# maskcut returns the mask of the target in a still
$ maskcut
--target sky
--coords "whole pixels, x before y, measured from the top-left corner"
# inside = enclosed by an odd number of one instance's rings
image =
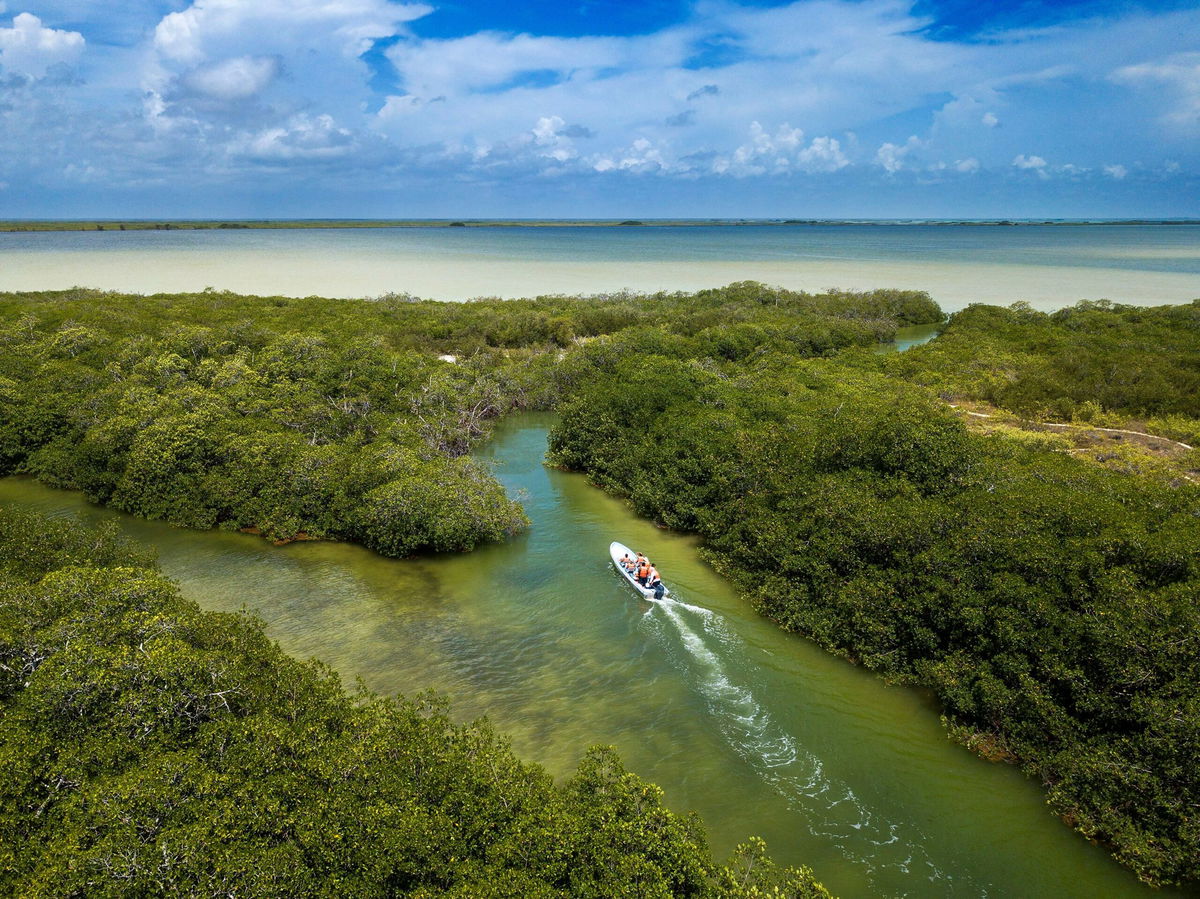
[[[531,2],[344,0],[0,0],[0,218],[79,217],[657,218],[1200,217],[1200,7],[1172,0],[974,2],[970,0],[698,0],[535,0]]]

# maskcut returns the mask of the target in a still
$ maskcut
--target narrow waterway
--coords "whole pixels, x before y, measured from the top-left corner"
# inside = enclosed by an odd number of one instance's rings
[[[897,329],[894,339],[890,342],[879,344],[876,350],[879,353],[885,353],[902,352],[933,340],[944,326],[944,323],[933,323],[901,327]]]
[[[509,490],[522,498],[534,525],[526,536],[467,555],[394,561],[345,544],[306,543],[277,548],[247,535],[179,530],[92,507],[76,494],[50,490],[28,479],[0,479],[0,504],[118,522],[126,533],[157,547],[163,570],[206,609],[255,611],[287,651],[317,657],[380,692],[412,693],[432,686],[449,695],[459,718],[487,715],[521,755],[566,776],[588,744],[615,743],[629,768],[664,787],[669,805],[702,814],[719,857],[748,835],[762,835],[780,862],[809,864],[842,897],[895,896],[1117,897],[1150,895],[1148,889],[1048,813],[1039,788],[1009,767],[987,764],[948,742],[932,700],[918,691],[890,686],[759,619],[700,558],[695,540],[657,529],[576,475],[547,469],[542,462],[550,416],[526,415],[505,421],[482,453]],[[613,538],[647,552],[669,583],[676,601],[655,605],[637,597],[610,567],[606,549]]]

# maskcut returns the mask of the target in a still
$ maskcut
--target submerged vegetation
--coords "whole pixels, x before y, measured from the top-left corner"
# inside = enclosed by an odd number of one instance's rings
[[[933,687],[956,737],[992,757],[1014,759],[1046,785],[1054,809],[1153,884],[1200,880],[1200,492],[1189,480],[1131,464],[1105,468],[1064,438],[966,418],[951,405],[971,401],[1027,419],[1128,426],[1185,441],[1200,430],[1200,304],[1151,310],[1088,303],[1048,316],[1023,308],[973,307],[951,318],[937,342],[901,355],[879,356],[869,350],[902,325],[940,322],[943,314],[925,294],[901,291],[807,295],[746,282],[697,293],[437,304],[398,295],[360,302],[206,294],[140,297],[84,291],[0,295],[0,465],[138,514],[191,526],[253,529],[279,541],[304,536],[355,540],[388,555],[472,547],[519,530],[524,515],[467,452],[497,417],[520,407],[557,409],[551,459],[628,498],[641,514],[704,537],[710,558],[773,620],[892,679]],[[476,730],[457,731],[426,706],[344,699],[327,673],[273,656],[254,670],[306,671],[316,697],[297,716],[337,706],[340,725],[319,727],[363,753],[380,720],[407,722],[437,759],[457,758],[444,747],[483,739]],[[669,894],[738,894],[741,872],[769,868],[757,843],[722,874],[706,862],[692,824],[665,817],[684,863],[628,855],[626,872],[669,871]],[[465,879],[420,882],[420,888],[473,890],[478,871],[543,849],[498,835],[503,853],[458,854]],[[152,589],[132,586],[108,568],[91,591],[134,604],[149,590],[175,615],[200,616],[149,572]],[[24,810],[86,792],[87,778],[46,768]],[[538,799],[504,800],[512,808],[570,816],[573,786],[559,791],[530,774]],[[251,626],[211,616],[224,646],[277,654]],[[51,592],[16,609],[57,602],[55,565],[41,565],[10,590]],[[609,756],[586,759],[576,782],[630,783]],[[560,825],[599,852],[602,842],[589,811]],[[530,865],[548,889],[568,890],[556,857]],[[160,748],[191,745],[176,721],[162,723]],[[111,653],[92,652],[96,684],[109,684]],[[66,627],[48,620],[43,625],[4,623],[13,646],[29,629]],[[9,718],[19,727],[65,727],[31,712]],[[124,704],[95,711],[109,726]],[[18,742],[44,748],[50,738],[36,733]]]

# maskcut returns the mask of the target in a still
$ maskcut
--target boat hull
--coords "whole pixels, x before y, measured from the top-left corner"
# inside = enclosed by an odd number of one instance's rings
[[[626,554],[632,557],[636,555],[630,548],[619,542],[614,541],[610,545],[610,556],[613,564],[619,574],[643,597],[651,601],[655,601],[655,590],[644,587],[637,582],[636,578],[622,567],[619,560]],[[664,588],[664,597],[670,593]]]

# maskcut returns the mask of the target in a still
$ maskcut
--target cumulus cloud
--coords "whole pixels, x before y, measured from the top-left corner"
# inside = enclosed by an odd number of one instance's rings
[[[44,27],[41,20],[36,16],[29,13],[20,13],[13,18],[11,28],[0,27],[0,65],[9,70],[37,77],[44,75],[47,69],[56,64],[71,63],[77,60],[85,48],[85,38],[78,32]]]
[[[839,141],[828,136],[814,138],[808,147],[800,151],[796,156],[795,161],[802,170],[808,172],[832,172],[843,168],[851,163],[842,151]]]
[[[1110,177],[1116,180],[1121,180],[1125,178],[1129,171],[1124,165],[1116,164],[1104,166],[1103,171]]]
[[[772,132],[764,128],[757,120],[750,124],[748,140],[737,147],[730,156],[717,154],[710,163],[710,170],[717,174],[727,174],[741,177],[768,174],[783,174],[795,171],[807,173],[836,171],[850,164],[837,140],[828,136],[818,137],[807,143],[802,129],[792,127],[785,121]]]
[[[1058,84],[1068,72],[1047,36],[1019,35],[996,44],[961,45],[924,38],[925,21],[901,0],[803,0],[771,9],[713,4],[654,34],[570,37],[482,32],[446,39],[420,39],[404,27],[429,7],[376,0],[261,0],[196,0],[192,6],[163,18],[152,39],[165,85],[149,84],[163,99],[165,116],[204,118],[218,113],[191,105],[184,92],[227,103],[249,99],[277,116],[276,129],[298,113],[332,112],[354,133],[370,130],[399,150],[419,147],[423,160],[442,154],[447,168],[466,164],[494,174],[506,168],[653,171],[696,177],[700,172],[745,177],[827,173],[874,164],[890,174],[927,169],[929,157],[954,160],[958,172],[1001,171],[1029,134],[1020,121],[1016,94],[1034,85]],[[372,101],[363,89],[368,70],[358,55],[384,38],[393,78],[387,96]],[[928,114],[929,130],[901,140],[876,123],[917,114],[926,98],[943,92],[953,84],[953,99]],[[317,73],[305,69],[305,55],[319,57],[333,76],[306,104],[288,96],[287,84],[315,85]],[[833,134],[860,132],[878,149],[873,154]],[[723,48],[697,65],[697,46]],[[364,119],[351,114],[354,104],[365,111]],[[287,52],[275,41],[285,34]]]
[[[560,116],[543,116],[538,119],[532,131],[534,145],[539,148],[540,155],[562,163],[574,158],[578,155],[571,135],[565,121]]]
[[[880,146],[876,153],[875,162],[889,174],[893,174],[905,168],[905,158],[923,146],[923,142],[916,136],[912,134],[903,145],[897,145],[890,142],[886,142]]]
[[[230,101],[244,99],[258,94],[279,74],[281,66],[278,57],[257,57],[243,56],[200,67],[183,76],[183,83],[192,90],[219,100]]]
[[[359,57],[378,41],[405,33],[407,23],[431,11],[429,6],[374,0],[195,0],[188,8],[164,16],[153,30],[141,75],[143,89],[164,99],[163,116],[191,116],[198,112],[188,100],[196,98],[227,103],[270,93],[280,122],[302,110],[343,111],[346,104],[369,99],[368,69]],[[280,75],[286,70],[289,82],[282,90]],[[220,111],[209,107],[209,115]]]
[[[446,40],[401,40],[387,51],[408,100],[389,100],[380,114],[380,132],[399,140],[419,126],[421,134],[452,149],[468,139],[499,145],[516,140],[515,122],[529,122],[550,109],[599,133],[610,146],[596,148],[615,165],[639,135],[656,143],[671,171],[694,172],[696,160],[707,159],[726,171],[838,170],[853,163],[850,148],[830,136],[880,116],[899,114],[912,102],[913,92],[931,91],[951,69],[966,79],[968,70],[948,52],[916,35],[922,20],[907,14],[894,0],[869,0],[859,3],[804,0],[775,10],[709,5],[685,22],[650,35],[571,38],[483,33]],[[796,146],[771,159],[745,146],[749,123],[755,122],[775,140],[784,123],[802,122],[813,134],[829,136],[815,145]],[[695,49],[731,35],[736,52],[695,69]],[[436,111],[425,102],[436,95],[447,99]]]
[[[666,166],[662,151],[646,138],[638,138],[627,148],[615,157],[607,155],[599,156],[592,164],[593,171],[602,173],[616,171],[637,172],[641,173],[663,171]]]
[[[959,187],[1010,182],[1027,192],[1034,176],[1112,185],[1118,167],[1144,181],[1183,179],[1200,167],[1200,145],[1192,133],[1200,115],[1200,60],[1191,37],[1200,29],[1200,11],[1140,12],[1062,22],[1052,30],[996,32],[986,41],[933,40],[929,20],[911,0],[798,0],[779,6],[697,3],[676,23],[649,34],[569,37],[484,31],[445,39],[422,38],[409,27],[430,5],[374,0],[129,0],[118,12],[72,0],[71,28],[24,13],[0,30],[0,178],[15,184],[72,164],[111,184],[188,176],[256,186],[256,172],[312,172],[322,178],[404,185],[406,177],[495,187],[547,172],[586,176],[586,184],[617,182],[596,173],[652,174],[677,178],[830,176],[870,193],[886,172],[896,188],[960,176]],[[1121,135],[1120,143],[1096,140],[1096,133]],[[99,24],[111,17],[123,22],[115,31]],[[29,146],[49,148],[34,159]]]
[[[300,159],[328,159],[346,155],[354,148],[353,134],[347,129],[339,127],[330,115],[320,115],[311,118],[306,115],[298,115],[282,126],[264,129],[254,134],[245,135],[232,146],[233,152],[263,160],[282,161]]]
[[[298,165],[344,157],[375,144],[367,138],[365,107],[375,99],[369,84],[370,70],[361,57],[376,41],[408,35],[407,23],[431,11],[428,5],[381,0],[195,0],[185,8],[162,17],[138,52],[143,132],[129,136],[154,156],[192,146],[193,163],[226,178],[231,169],[247,171],[259,163],[277,165],[282,159]]]
[[[214,46],[285,41],[292,46],[302,46],[318,41],[334,45],[343,54],[354,57],[368,50],[376,39],[395,35],[403,24],[428,14],[433,9],[428,5],[392,3],[384,0],[199,0],[186,9],[166,15],[154,30],[153,42],[156,50],[168,59],[194,64],[206,58]]]

